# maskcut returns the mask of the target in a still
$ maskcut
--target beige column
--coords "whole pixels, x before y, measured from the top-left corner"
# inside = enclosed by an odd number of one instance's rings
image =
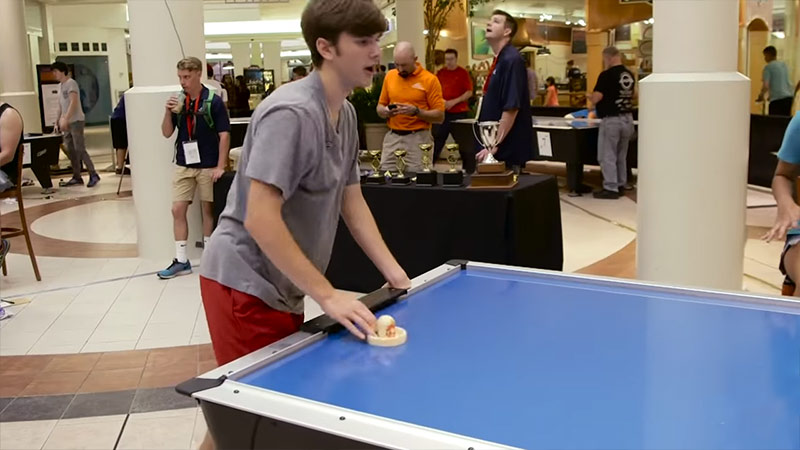
[[[602,52],[609,44],[609,39],[608,32],[603,31],[599,32],[587,32],[586,36],[587,48],[587,91],[592,92],[600,73],[604,70]]]
[[[173,221],[171,212],[174,145],[175,135],[165,139],[160,132],[167,98],[181,90],[177,76],[176,63],[182,58],[181,43],[186,56],[195,56],[205,64],[205,46],[203,26],[203,9],[193,1],[175,0],[157,1],[143,0],[128,1],[132,69],[135,86],[125,94],[127,127],[132,168],[133,195],[136,212],[139,257],[162,260],[165,264],[174,257]],[[190,258],[199,258],[196,242],[202,242],[202,233],[199,200],[196,196],[188,215],[189,232],[188,249]],[[167,7],[171,9],[177,31],[173,27]]]
[[[424,67],[426,66],[425,55],[426,42],[424,32],[424,16],[423,12],[424,4],[423,0],[401,0],[396,2],[396,10],[397,40],[411,42],[417,54],[419,63]]]
[[[23,119],[26,132],[41,132],[41,121],[39,112],[38,95],[34,88],[32,67],[30,54],[28,48],[28,39],[25,18],[25,5],[24,0],[0,0],[0,101],[9,103],[19,111]]]
[[[234,67],[234,76],[243,75],[244,68],[249,66],[250,62],[250,43],[246,42],[231,42],[231,50]]]
[[[281,49],[281,42],[262,42],[263,60],[262,66],[264,69],[273,70],[277,86],[283,83],[281,67],[281,59],[280,55]]]
[[[738,4],[734,1],[671,0],[654,2],[654,73],[640,83],[637,270],[639,279],[670,284],[738,290],[742,288],[743,259],[745,239],[745,210],[749,131],[748,96],[751,82],[737,71]]]

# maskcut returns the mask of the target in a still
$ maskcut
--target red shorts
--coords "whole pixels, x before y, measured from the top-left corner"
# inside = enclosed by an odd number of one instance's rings
[[[304,321],[303,314],[293,314],[275,310],[258,298],[236,290],[204,277],[200,277],[201,293],[214,352],[218,364],[223,365],[275,342],[299,330]]]

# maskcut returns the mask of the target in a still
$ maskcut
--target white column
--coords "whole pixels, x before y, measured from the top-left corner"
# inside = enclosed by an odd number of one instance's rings
[[[205,47],[203,25],[203,9],[193,2],[180,0],[155,1],[145,0],[128,1],[132,69],[135,87],[125,93],[127,125],[132,172],[133,196],[136,209],[139,257],[169,261],[174,255],[173,221],[171,213],[174,143],[175,137],[166,140],[162,135],[160,127],[168,97],[181,90],[177,78],[176,64],[182,57],[179,34],[186,56],[195,56],[205,63]],[[199,254],[194,244],[202,239],[202,233],[199,200],[196,196],[188,215],[189,231],[189,256],[195,259]],[[176,35],[166,5],[171,8],[178,34]]]
[[[426,46],[425,36],[423,33],[424,29],[423,0],[401,0],[396,3],[397,42],[407,41],[412,44],[417,54],[419,63],[424,67],[426,66],[425,54]]]
[[[40,59],[44,65],[45,64],[53,61],[53,54],[55,51],[55,44],[53,38],[53,23],[51,6],[40,2],[39,7],[41,20],[42,34],[43,34],[41,43],[39,50]]]
[[[281,59],[280,55],[281,49],[281,42],[263,42],[263,54],[264,54],[262,66],[264,69],[273,70],[276,83],[278,86],[283,83],[281,67]]]
[[[250,43],[231,43],[231,50],[234,67],[234,76],[243,75],[244,69],[250,65]]]
[[[640,99],[637,270],[641,279],[673,284],[738,290],[742,288],[743,257],[745,238],[745,207],[749,128],[748,95],[751,82],[737,71],[738,2],[726,0],[673,0],[654,2],[654,73],[641,82]]]
[[[41,121],[39,113],[38,96],[34,88],[30,54],[28,48],[28,39],[25,18],[25,7],[24,0],[1,0],[0,8],[0,101],[9,103],[19,111],[23,118],[26,132],[41,132]]]

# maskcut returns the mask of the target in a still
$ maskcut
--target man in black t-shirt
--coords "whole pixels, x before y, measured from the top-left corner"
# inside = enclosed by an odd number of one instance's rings
[[[602,119],[599,132],[598,147],[598,156],[604,180],[602,189],[594,193],[594,198],[617,199],[623,190],[628,189],[627,184],[627,153],[629,142],[634,133],[634,128],[632,112],[635,93],[635,79],[633,73],[623,66],[619,50],[614,46],[604,49],[603,54],[605,69],[599,76],[593,92],[588,99],[596,109],[597,117]]]

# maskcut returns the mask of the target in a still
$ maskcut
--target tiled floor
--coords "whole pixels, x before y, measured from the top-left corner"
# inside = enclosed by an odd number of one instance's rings
[[[136,258],[136,233],[129,177],[123,179],[123,196],[116,196],[118,176],[102,172],[99,187],[62,189],[47,199],[36,186],[25,189],[25,204],[35,236],[34,243],[43,280],[36,283],[21,239],[16,239],[8,258],[9,276],[0,278],[0,294],[5,299],[30,301],[8,309],[17,315],[0,323],[0,449],[33,448],[197,448],[205,431],[205,422],[190,400],[176,395],[171,386],[215,367],[204,311],[201,305],[197,274],[166,281],[156,279],[154,272],[163,268],[168,261],[150,261]],[[565,271],[620,277],[635,277],[636,197],[634,193],[617,201],[596,200],[590,197],[561,197]],[[775,265],[783,245],[759,240],[772,223],[776,210],[770,193],[752,188],[748,193],[748,237],[744,266],[746,290],[778,294],[782,278]],[[95,129],[87,134],[96,166],[103,168],[111,162],[107,132]],[[13,223],[16,203],[1,202],[2,223]],[[306,302],[307,320],[322,313],[313,301]],[[586,174],[589,180],[597,179],[597,172]]]
[[[206,431],[205,421],[199,408],[192,407],[182,409],[141,413],[122,414],[71,419],[6,422],[0,424],[0,448],[20,450],[33,449],[149,449],[182,449],[197,448],[202,441]]]

